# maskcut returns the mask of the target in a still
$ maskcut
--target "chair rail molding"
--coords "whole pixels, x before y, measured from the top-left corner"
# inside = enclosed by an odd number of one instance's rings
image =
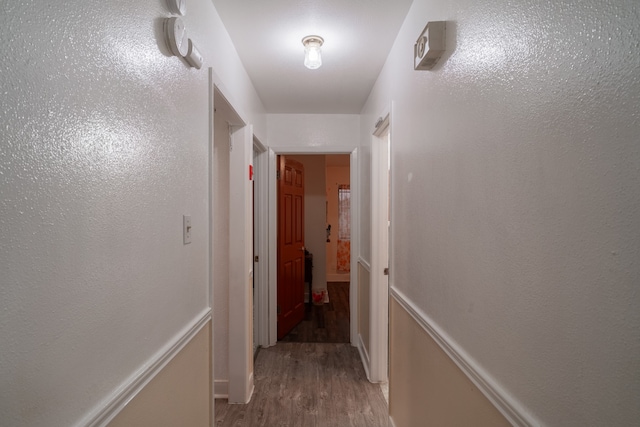
[[[532,418],[518,401],[512,397],[468,354],[439,326],[407,297],[404,293],[392,285],[389,293],[431,337],[474,384],[487,399],[493,404],[512,425],[522,427],[537,426],[541,424]]]
[[[105,426],[117,416],[136,395],[160,373],[165,367],[202,329],[211,319],[212,313],[211,308],[207,308],[199,314],[159,351],[142,367],[130,377],[117,389],[75,426],[100,427]]]

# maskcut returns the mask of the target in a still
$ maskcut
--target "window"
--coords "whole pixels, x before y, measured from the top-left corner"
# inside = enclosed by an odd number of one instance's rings
[[[339,185],[338,192],[339,201],[338,202],[338,211],[339,221],[338,240],[346,241],[350,241],[350,185]]]

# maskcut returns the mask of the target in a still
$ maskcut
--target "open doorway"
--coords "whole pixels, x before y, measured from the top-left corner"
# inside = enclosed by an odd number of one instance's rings
[[[286,158],[298,162],[304,167],[305,175],[304,203],[305,269],[304,291],[305,311],[303,320],[284,336],[279,339],[287,342],[350,342],[350,253],[344,249],[349,247],[351,222],[349,204],[344,202],[346,189],[350,187],[350,154],[309,154],[307,155],[287,155]],[[341,257],[338,256],[338,250],[342,250]]]
[[[246,175],[252,161],[253,130],[233,107],[219,87],[213,84],[214,76],[210,69],[210,83],[213,90],[213,156],[210,173],[211,184],[211,227],[210,244],[213,256],[210,262],[214,325],[212,335],[213,357],[213,389],[215,398],[227,398],[232,403],[247,403],[253,391],[253,362],[252,293],[254,275],[250,242],[253,238],[251,184]]]
[[[351,205],[350,160],[349,155],[326,155],[326,206],[327,228],[326,251],[326,270],[327,282],[350,282],[351,246]]]
[[[335,154],[341,154],[349,157],[349,165],[352,206],[358,207],[354,201],[358,194],[354,187],[357,177],[357,149],[340,147],[333,149],[328,146],[325,152],[312,147],[300,147],[295,150],[273,148],[269,150],[269,230],[269,286],[268,307],[277,308],[277,279],[276,275],[277,267],[277,201],[276,159],[278,155],[283,154],[291,156],[305,156],[315,156],[316,160],[323,159],[304,166],[311,172],[306,176],[315,177],[309,185],[319,187],[318,191],[321,197],[317,197],[314,202],[318,205],[316,209],[308,208],[308,212],[315,212],[320,218],[319,227],[315,227],[307,233],[305,245],[313,256],[313,267],[312,288],[326,283],[326,214],[327,210],[326,197],[326,155]],[[349,342],[355,346],[356,341],[357,313],[357,290],[355,286],[348,286],[348,314]],[[271,309],[268,313],[268,318],[264,319],[269,323],[269,345],[275,345],[277,341],[277,329],[276,310]],[[354,269],[347,275],[349,283],[355,283]],[[352,213],[351,219],[352,225],[358,214]],[[357,243],[355,236],[357,229],[350,238]],[[306,300],[309,305],[308,286]],[[325,175],[321,180],[316,178]],[[316,240],[315,245],[310,239]],[[352,244],[351,251],[355,250]],[[329,303],[332,301],[329,295]]]

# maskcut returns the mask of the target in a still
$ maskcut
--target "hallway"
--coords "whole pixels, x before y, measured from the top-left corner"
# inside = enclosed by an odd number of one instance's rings
[[[229,405],[225,399],[215,399],[216,427],[245,426],[303,426],[307,427],[336,426],[344,427],[351,426],[374,427],[388,425],[388,408],[379,385],[368,382],[356,348],[348,344],[308,343],[281,343],[260,351],[255,365],[255,390],[251,401],[246,405]]]
[[[365,425],[496,426],[640,427],[640,0],[589,1],[495,0],[248,1],[226,0],[3,1],[0,10],[0,65],[0,424],[15,427],[160,427]],[[284,342],[278,343],[278,216],[278,155],[305,157],[305,200],[286,201],[299,215],[287,239],[296,237],[315,258],[311,288],[321,290],[327,281],[350,280],[348,342],[327,329],[334,323],[347,331],[346,317],[338,317],[335,294]],[[332,211],[349,184],[349,220]],[[338,273],[338,246],[350,255],[349,274]],[[388,410],[377,385],[366,382],[364,372],[373,380],[388,381]],[[309,35],[322,38],[322,54],[303,42]],[[304,63],[312,48],[323,67],[310,69]],[[299,253],[287,274],[300,275],[304,265]],[[265,348],[254,363],[254,346]]]

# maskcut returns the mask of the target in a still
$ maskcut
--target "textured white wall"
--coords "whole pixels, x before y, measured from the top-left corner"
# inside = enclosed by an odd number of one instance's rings
[[[640,281],[640,53],[640,3],[634,0],[541,2],[537,1],[415,0],[386,64],[363,112],[363,145],[367,146],[375,118],[393,99],[392,158],[393,283],[443,328],[501,386],[528,409],[534,418],[547,425],[634,425],[640,418]],[[449,21],[446,58],[432,71],[412,71],[413,43],[429,20]]]
[[[290,148],[292,152],[301,147],[312,148],[320,151],[324,149],[341,148],[352,150],[359,145],[359,126],[360,120],[359,115],[347,114],[267,114],[267,124],[269,145],[277,150],[281,148]]]
[[[212,4],[206,0],[190,0],[184,22],[205,58],[203,70],[189,69],[176,57],[169,57],[161,35],[162,19],[170,15],[163,1],[71,1],[61,2],[6,2],[0,6],[0,75],[0,127],[3,131],[0,149],[0,264],[2,268],[0,292],[0,379],[0,417],[6,425],[52,426],[73,425],[92,409],[104,404],[125,380],[149,363],[154,355],[208,305],[208,173],[209,133],[208,66],[214,66],[217,78],[256,125],[257,134],[267,132],[261,105]],[[192,215],[193,244],[182,245],[182,214]]]

